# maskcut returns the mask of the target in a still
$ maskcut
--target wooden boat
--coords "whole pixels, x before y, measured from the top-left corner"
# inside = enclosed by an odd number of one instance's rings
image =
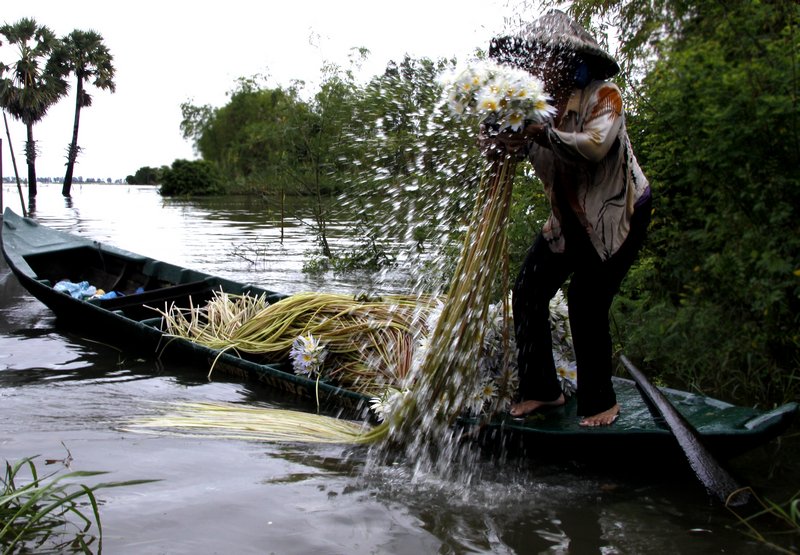
[[[219,290],[233,294],[264,294],[270,303],[286,296],[255,285],[238,283],[122,250],[93,240],[50,229],[6,209],[2,227],[3,254],[11,270],[26,289],[55,313],[57,322],[127,350],[194,363],[206,373],[213,362],[215,372],[223,372],[237,379],[254,381],[299,399],[318,401],[323,412],[361,418],[369,417],[367,397],[327,383],[319,383],[294,374],[289,363],[268,364],[217,351],[183,339],[166,339],[159,314],[150,307],[201,305]],[[579,457],[585,454],[617,452],[629,458],[634,450],[648,458],[681,453],[670,431],[645,402],[632,381],[614,377],[619,402],[623,408],[620,418],[610,427],[589,429],[578,426],[574,402],[522,420],[501,416],[472,429],[480,429],[479,436],[487,446],[500,444],[532,454]],[[734,405],[700,395],[669,389],[661,390],[696,429],[713,454],[723,458],[747,451],[774,438],[787,428],[799,409],[797,403],[789,403],[768,412]],[[53,288],[63,278],[75,283],[87,281],[98,288],[126,293],[118,298],[79,300]],[[469,426],[478,422],[462,418],[461,424]]]

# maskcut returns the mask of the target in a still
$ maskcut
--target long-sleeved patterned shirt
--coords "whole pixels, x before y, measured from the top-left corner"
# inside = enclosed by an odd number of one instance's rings
[[[586,232],[594,248],[603,261],[615,253],[627,237],[636,201],[648,190],[648,183],[633,153],[625,126],[621,94],[617,86],[606,81],[593,81],[584,88],[573,91],[558,126],[548,130],[550,148],[534,143],[530,151],[530,158],[536,173],[543,183],[551,204],[551,213],[541,232],[554,252],[564,252],[566,243],[562,226],[562,209],[570,209]]]

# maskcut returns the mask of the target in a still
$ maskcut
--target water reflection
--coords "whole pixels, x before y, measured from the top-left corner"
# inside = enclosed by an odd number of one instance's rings
[[[261,285],[268,289],[288,293],[312,290],[355,293],[365,290],[381,294],[406,290],[407,276],[400,273],[384,275],[378,280],[371,276],[343,276],[330,273],[312,277],[303,272],[303,264],[316,245],[312,210],[303,198],[287,198],[282,219],[280,208],[258,197],[231,197],[206,199],[162,198],[153,186],[101,185],[80,185],[73,188],[72,197],[65,199],[56,185],[45,184],[40,187],[35,216],[43,224],[112,244],[127,250],[220,276]],[[327,229],[332,247],[346,248],[352,241],[346,233],[355,224],[345,218],[331,224]]]

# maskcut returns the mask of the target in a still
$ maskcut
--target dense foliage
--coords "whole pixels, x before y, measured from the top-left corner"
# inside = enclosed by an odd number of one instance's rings
[[[267,195],[303,194],[316,199],[314,224],[319,240],[319,255],[313,266],[326,270],[332,261],[338,269],[356,266],[377,269],[397,257],[386,249],[383,239],[414,236],[427,245],[454,229],[447,222],[462,215],[471,203],[463,188],[474,188],[482,161],[475,147],[474,132],[451,124],[441,106],[436,78],[453,61],[405,58],[401,63],[390,63],[385,72],[363,85],[356,83],[350,70],[326,64],[320,89],[306,101],[300,98],[299,90],[259,86],[256,78],[240,80],[227,105],[220,108],[184,104],[182,129],[204,159],[215,161],[239,188]],[[333,196],[343,199],[332,206],[356,215],[362,246],[334,256],[327,241],[326,226]],[[426,223],[416,230],[412,227],[421,220]]]
[[[155,185],[161,183],[163,172],[169,169],[168,167],[156,168],[147,166],[143,166],[136,171],[133,175],[128,175],[125,180],[127,184],[134,185]]]
[[[191,161],[179,159],[174,161],[171,168],[163,170],[161,177],[161,186],[159,191],[162,196],[178,196],[185,195],[202,196],[219,194],[224,190],[222,176],[215,164],[205,160],[195,160]]]
[[[670,33],[657,41],[659,57],[651,61],[640,83],[630,124],[637,153],[655,191],[656,201],[648,254],[629,280],[626,299],[618,305],[617,320],[625,350],[675,382],[746,401],[764,404],[798,398],[800,379],[800,226],[796,208],[800,203],[800,111],[798,105],[800,54],[800,4],[785,0],[761,1],[737,0],[723,3],[664,1],[664,12],[631,11],[642,2],[617,3],[633,44],[642,45],[641,33],[663,31],[668,17]],[[601,16],[609,3],[585,1],[579,7]]]

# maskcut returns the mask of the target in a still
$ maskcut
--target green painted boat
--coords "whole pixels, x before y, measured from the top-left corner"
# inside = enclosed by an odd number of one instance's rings
[[[201,305],[219,290],[232,294],[264,294],[270,303],[286,296],[253,284],[244,284],[156,260],[83,237],[51,229],[6,209],[2,226],[2,250],[9,267],[24,288],[56,314],[57,323],[131,352],[189,363],[206,373],[211,367],[236,379],[253,381],[306,402],[318,399],[322,412],[354,418],[369,418],[368,397],[327,383],[319,383],[294,374],[289,363],[269,364],[214,350],[187,340],[164,337],[161,317],[150,307]],[[530,455],[563,458],[614,452],[630,458],[636,452],[649,459],[681,453],[669,428],[648,405],[632,380],[613,378],[622,412],[614,426],[599,428],[579,427],[574,402],[520,420],[502,414],[488,422],[466,419],[459,420],[486,446],[501,447]],[[703,441],[715,455],[723,459],[757,447],[784,432],[798,412],[798,403],[789,403],[769,411],[737,406],[701,395],[664,388],[663,393],[698,432]],[[104,290],[125,293],[117,298],[80,300],[53,288],[63,278],[75,283],[85,281]]]

